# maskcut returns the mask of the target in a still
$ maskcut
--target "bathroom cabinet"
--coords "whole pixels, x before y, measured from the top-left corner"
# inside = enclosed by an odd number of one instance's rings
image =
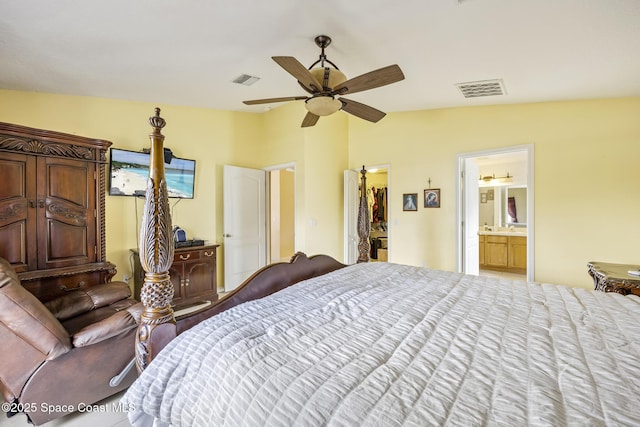
[[[481,232],[479,235],[479,263],[482,268],[505,271],[522,272],[526,272],[527,262],[527,237],[522,235],[518,236],[512,235],[508,232]]]

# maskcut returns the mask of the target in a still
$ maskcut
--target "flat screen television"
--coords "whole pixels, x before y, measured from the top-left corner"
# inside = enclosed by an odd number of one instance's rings
[[[109,195],[118,196],[144,196],[146,191],[149,170],[150,154],[114,148],[110,148],[110,171]],[[168,195],[171,198],[183,198],[192,199],[194,195],[195,171],[195,160],[173,157],[170,162],[164,164]]]

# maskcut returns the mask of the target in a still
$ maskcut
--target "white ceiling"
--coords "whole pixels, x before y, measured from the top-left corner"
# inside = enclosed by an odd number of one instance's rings
[[[138,0],[84,1],[0,0],[0,88],[7,89],[91,96],[240,111],[260,112],[280,104],[245,107],[242,100],[301,95],[305,94],[293,78],[273,61],[270,56],[294,56],[307,67],[318,58],[319,50],[312,39],[321,33],[334,39],[326,54],[350,78],[397,62],[407,76],[403,82],[348,96],[386,112],[480,105],[610,97],[640,96],[640,0],[631,0],[279,0]],[[508,94],[504,96],[464,99],[455,83],[502,78]],[[262,78],[250,87],[231,83],[234,78],[244,73]]]

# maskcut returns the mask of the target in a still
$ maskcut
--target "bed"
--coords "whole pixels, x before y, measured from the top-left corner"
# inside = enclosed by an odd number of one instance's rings
[[[173,319],[161,280],[147,284],[147,300],[137,343],[140,376],[121,399],[133,426],[370,426],[579,425],[640,425],[640,300],[637,296],[469,275],[388,263],[361,263],[345,266],[327,255],[309,257],[298,253],[291,262],[266,266],[218,304],[186,317]],[[165,260],[161,236],[148,239],[155,245],[156,259]],[[158,270],[148,276],[164,278]],[[161,271],[160,261],[152,267]]]
[[[388,263],[360,263],[300,282],[271,296],[236,306],[189,329],[172,341],[145,370],[123,398],[133,425],[214,426],[303,426],[410,425],[418,426],[527,425],[640,425],[640,301],[638,297],[550,285],[473,276]]]

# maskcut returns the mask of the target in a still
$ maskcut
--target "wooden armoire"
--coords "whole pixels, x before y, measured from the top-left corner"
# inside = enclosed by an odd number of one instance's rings
[[[0,122],[0,256],[10,262],[18,274],[24,287],[45,302],[66,292],[108,282],[115,273],[115,266],[105,260],[105,219],[106,151],[111,144],[107,141]]]

